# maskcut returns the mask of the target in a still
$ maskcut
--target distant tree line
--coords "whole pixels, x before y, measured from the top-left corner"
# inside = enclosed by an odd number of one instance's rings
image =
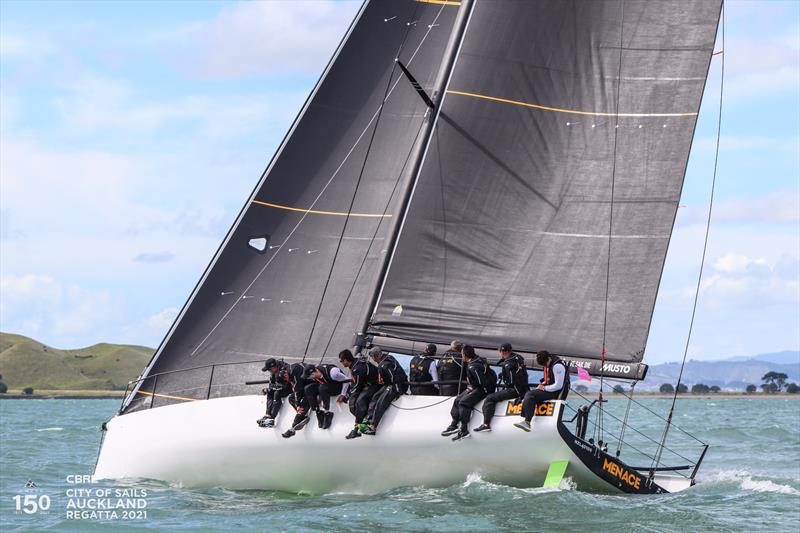
[[[764,383],[759,387],[766,393],[775,393],[783,391],[792,394],[800,393],[800,387],[795,383],[786,383],[788,377],[785,373],[769,372],[762,377]],[[711,394],[721,392],[721,388],[715,385],[709,386],[702,383],[698,383],[691,386],[691,393],[696,394]],[[663,394],[671,394],[675,392],[673,385],[669,383],[665,383],[660,386],[659,391]],[[753,384],[746,386],[746,392],[751,394],[756,392],[760,388]],[[685,393],[689,392],[689,388],[685,385],[681,384],[678,391],[680,393]]]

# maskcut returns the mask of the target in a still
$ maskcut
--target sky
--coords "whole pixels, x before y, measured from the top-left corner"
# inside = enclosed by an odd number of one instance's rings
[[[0,330],[27,335],[59,348],[76,348],[104,341],[157,346],[230,226],[359,7],[361,2],[324,0],[233,2],[93,2],[0,0]],[[715,152],[722,57],[725,61],[722,127],[715,202],[708,250],[689,357],[706,360],[800,348],[800,1],[727,1],[724,48],[712,63],[676,223],[652,323],[646,355],[648,364],[679,360],[683,353],[701,256]]]

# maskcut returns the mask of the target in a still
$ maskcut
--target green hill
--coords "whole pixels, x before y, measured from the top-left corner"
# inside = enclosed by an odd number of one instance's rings
[[[0,332],[0,374],[4,383],[11,389],[20,389],[31,386],[35,389],[84,390],[103,390],[124,389],[129,381],[136,378],[151,358],[153,350],[144,346],[117,345],[103,343],[84,348],[70,350],[56,349],[24,336]]]

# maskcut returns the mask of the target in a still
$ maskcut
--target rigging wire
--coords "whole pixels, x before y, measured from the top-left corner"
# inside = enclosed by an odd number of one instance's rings
[[[338,257],[351,216],[350,214],[352,210],[359,191],[360,184],[364,176],[366,167],[387,100],[393,88],[393,81],[398,65],[397,59],[401,55],[413,25],[407,25],[404,34],[395,56],[379,109],[377,118],[369,140],[359,174],[356,182],[339,239],[333,257],[314,319],[303,355],[303,362],[308,355],[308,352],[321,311]],[[416,15],[420,5],[416,5],[412,16],[413,21]],[[367,250],[368,254],[373,241],[371,240]],[[387,207],[391,200],[390,195]],[[444,6],[441,7],[439,13],[440,13]],[[340,317],[344,310],[343,308]]]
[[[713,169],[703,248],[696,285],[689,328],[685,344],[683,357],[676,386],[674,392],[670,409],[655,458],[651,466],[658,468],[661,460],[661,456],[672,421],[678,392],[680,388],[694,324],[707,251],[712,216],[718,165],[722,120],[724,85],[725,61],[725,54],[721,53],[721,66],[719,96],[719,103],[714,165]],[[722,50],[725,50],[725,6],[723,1],[721,7],[721,32]],[[655,470],[651,470],[650,476],[652,477]]]
[[[621,73],[623,59],[625,0],[620,1],[620,34],[618,67],[615,108],[615,122],[613,148],[611,191],[609,210],[608,240],[604,306],[603,317],[600,380],[600,389],[598,395],[598,405],[596,430],[598,446],[603,438],[603,425],[604,403],[603,394],[607,333],[607,327],[612,245],[613,219],[615,184],[617,160],[617,154],[619,123],[619,115],[620,93],[622,81]]]
[[[370,242],[359,266],[347,295],[344,300],[336,321],[332,329],[325,347],[320,356],[320,364],[321,364],[329,348],[337,329],[346,309],[364,266],[369,255],[369,251],[373,245],[384,219],[381,218],[370,240]],[[386,214],[391,204],[392,199],[400,182],[413,150],[413,146],[415,145],[424,126],[424,121],[423,121],[411,145],[403,166],[398,174],[398,177],[386,203],[382,214]]]
[[[372,116],[336,169],[311,203],[309,210],[313,209],[316,204],[339,173],[366,133],[381,110],[383,104],[381,104]],[[248,286],[241,292],[246,293],[255,283],[278,255],[304,221],[308,215],[308,211],[306,211],[262,268],[256,274]],[[196,346],[190,355],[194,356],[216,330],[230,315],[241,300],[237,299]],[[444,5],[442,5],[422,38],[408,61],[407,65],[411,64],[433,28],[437,26],[436,22],[444,9]],[[398,78],[390,90],[391,94],[403,78]]]
[[[397,63],[394,61],[383,97],[379,112],[367,146],[365,155],[350,201],[345,219],[330,266],[329,270],[315,316],[309,334],[306,346],[304,350],[303,361],[307,355],[316,327],[338,257],[344,237],[346,233],[351,216],[350,214],[354,205],[369,157],[372,146],[379,127],[389,90],[395,74]],[[401,49],[405,41],[404,37]]]

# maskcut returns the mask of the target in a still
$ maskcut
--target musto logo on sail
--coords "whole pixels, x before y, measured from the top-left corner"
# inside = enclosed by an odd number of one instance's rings
[[[615,477],[616,477],[635,489],[639,489],[640,487],[641,478],[632,472],[625,469],[618,464],[605,458],[604,457],[603,469]]]

